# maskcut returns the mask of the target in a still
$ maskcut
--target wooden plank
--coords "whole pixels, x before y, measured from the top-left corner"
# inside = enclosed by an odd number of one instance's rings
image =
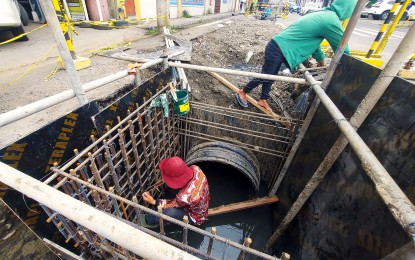
[[[242,210],[260,206],[271,204],[279,201],[278,197],[274,195],[274,196],[260,198],[232,204],[224,205],[214,208],[209,209],[208,214],[208,216],[213,216]]]
[[[285,126],[289,128],[290,126],[290,124],[275,113],[271,112],[270,112],[263,107],[259,105],[257,101],[253,98],[248,95],[247,94],[247,99],[248,101],[259,109],[266,114],[270,116]],[[239,90],[239,88],[234,85],[223,77],[218,74],[214,72],[206,72],[208,73],[215,78],[228,87],[232,90],[236,92],[240,91]]]

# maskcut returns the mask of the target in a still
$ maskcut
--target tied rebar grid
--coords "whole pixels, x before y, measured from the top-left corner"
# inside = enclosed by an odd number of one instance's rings
[[[188,252],[209,259],[216,259],[210,254],[211,248],[205,252],[187,245],[187,233],[196,232],[219,244],[225,244],[247,253],[265,259],[278,259],[274,257],[190,225],[185,221],[179,221],[161,213],[143,206],[142,193],[149,190],[155,198],[159,197],[161,192],[158,188],[161,182],[161,177],[157,166],[159,161],[164,158],[183,154],[183,144],[187,144],[189,140],[183,140],[181,132],[189,127],[176,116],[170,116],[166,119],[161,109],[154,109],[150,114],[144,105],[131,112],[125,120],[118,119],[119,123],[113,128],[107,127],[107,131],[103,136],[107,138],[96,139],[92,136],[93,144],[81,152],[75,151],[75,158],[68,163],[58,168],[56,164],[52,169],[57,176],[54,180],[44,181],[55,188],[120,220],[146,233],[156,237]],[[49,217],[48,222],[53,222],[68,243],[71,239],[75,247],[80,246],[86,254],[99,258],[128,259],[140,259],[140,257],[131,252],[58,213],[42,205],[42,207]],[[161,226],[159,233],[141,226],[140,216],[142,213],[155,215],[167,222],[183,227],[183,241],[174,240],[165,235]],[[169,115],[173,113],[172,108]]]
[[[290,127],[286,127],[275,120],[263,114],[259,113],[244,111],[242,114],[240,110],[228,108],[197,102],[191,102],[191,112],[186,116],[175,116],[180,128],[178,130],[183,146],[181,152],[182,157],[186,158],[191,147],[200,142],[211,141],[218,141],[231,143],[236,146],[244,149],[249,150],[259,158],[263,158],[260,162],[261,165],[271,164],[269,160],[271,157],[273,168],[270,177],[270,185],[272,185],[282,167],[296,136],[296,131],[303,121],[288,117],[280,119],[290,124]]]

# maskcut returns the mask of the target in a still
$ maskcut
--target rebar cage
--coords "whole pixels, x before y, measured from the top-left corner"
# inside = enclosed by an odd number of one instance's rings
[[[262,113],[258,113],[238,110],[203,103],[193,102],[191,104],[192,109],[189,115],[185,117],[179,117],[178,120],[181,124],[182,128],[179,134],[183,136],[182,143],[182,151],[186,159],[191,148],[202,142],[217,141],[225,142],[241,148],[254,155],[261,167],[261,176],[262,180],[271,184],[275,181],[294,141],[296,136],[296,132],[301,124],[301,120],[287,117],[281,117],[280,120],[276,120]]]
[[[187,224],[163,214],[143,206],[142,193],[148,190],[155,198],[159,197],[162,191],[158,186],[163,183],[158,169],[158,162],[163,158],[179,155],[185,158],[189,145],[189,138],[194,135],[195,128],[189,128],[191,123],[204,127],[216,127],[214,122],[199,121],[188,115],[184,117],[175,115],[170,105],[170,116],[165,117],[162,109],[158,108],[148,109],[149,103],[165,91],[166,86],[149,100],[135,110],[131,112],[113,128],[107,128],[107,132],[97,140],[91,135],[92,144],[82,151],[75,150],[75,157],[63,166],[56,165],[52,169],[54,173],[45,183],[81,201],[109,214],[118,219],[138,229],[176,246],[190,253],[210,259],[217,258],[211,254],[213,244],[223,244],[241,250],[241,255],[250,254],[265,259],[278,259],[266,254],[220,236]],[[68,243],[71,239],[76,247],[80,246],[87,255],[99,258],[130,259],[140,259],[140,257],[131,252],[43,205],[41,205],[49,217],[48,222],[53,222]],[[202,251],[187,244],[187,238],[188,230],[208,238],[209,242],[208,250]],[[142,213],[157,215],[160,219],[160,234],[141,225],[140,217]],[[183,231],[183,240],[170,238],[165,235],[163,226],[164,220],[180,227]],[[283,130],[289,137],[283,137],[285,142],[275,144],[284,150],[282,158],[291,142],[294,127]],[[247,143],[247,147],[260,152],[270,153],[264,147],[258,149],[258,143]],[[203,113],[213,115],[219,107],[207,106]],[[202,109],[201,104],[191,103],[195,110]],[[260,133],[245,132],[242,136],[257,135]],[[235,116],[238,111],[229,111],[229,116]],[[234,127],[228,127],[227,131],[235,131]],[[272,136],[268,136],[265,139],[268,143]],[[276,152],[273,156],[280,153]]]

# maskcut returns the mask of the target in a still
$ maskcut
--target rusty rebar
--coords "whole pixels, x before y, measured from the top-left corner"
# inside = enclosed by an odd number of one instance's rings
[[[54,212],[53,213],[45,206],[41,204],[39,204],[47,215],[48,215],[49,218],[45,221],[48,223],[49,223],[52,221],[55,226],[57,227],[58,222],[57,217],[58,213]],[[67,230],[58,228],[59,231],[64,237],[68,242],[65,243],[68,243],[70,238],[69,237],[70,235]]]
[[[154,123],[153,125],[152,123],[153,128],[155,132],[155,137],[154,139],[155,143],[156,161],[159,162],[160,162],[160,144],[159,135],[160,133],[158,125],[158,116],[157,109],[155,109],[153,117]]]
[[[245,239],[244,243],[244,247],[250,247],[251,243],[252,243],[252,239],[248,237],[248,238]],[[237,260],[243,260],[245,257],[246,252],[242,249],[238,257],[237,256]]]
[[[164,226],[164,222],[163,218],[159,217],[159,221],[160,235],[165,235]],[[157,209],[158,213],[162,214],[162,205],[158,205]]]
[[[188,230],[187,226],[189,222],[188,216],[185,215],[183,218],[183,223],[184,221],[185,225],[183,228],[183,244],[187,245],[188,243],[187,239],[188,237]]]
[[[82,195],[83,201],[87,202],[90,206],[91,204],[91,203],[84,189],[81,184],[80,184],[76,182],[76,184],[74,181],[70,182],[71,185],[73,190]],[[73,169],[70,169],[70,174],[75,176],[76,173],[75,172]]]
[[[214,237],[210,237],[209,240],[207,252],[207,255],[210,256],[211,254],[213,244],[214,238]],[[211,231],[212,235],[216,236],[214,235],[216,235],[216,227],[212,227]]]
[[[127,154],[127,151],[125,142],[125,138],[123,133],[122,130],[118,129],[119,141],[120,147],[122,154],[123,159],[127,177],[127,183],[129,187],[132,194],[136,194],[136,192],[134,188],[134,184],[132,183],[131,176],[131,164]]]
[[[105,190],[105,187],[99,174],[97,166],[96,166],[94,158],[93,158],[91,153],[88,153],[88,156],[90,161],[90,165],[89,165],[93,176],[96,184],[104,190]],[[101,195],[103,196],[101,200],[105,206],[105,209],[108,210],[111,208],[111,204],[109,203],[109,199],[107,195],[103,194]]]
[[[146,114],[146,118],[147,128],[149,136],[150,151],[151,159],[154,171],[153,169],[152,173],[154,174],[156,170],[157,165],[156,160],[156,154],[154,142],[153,130],[152,121],[150,116],[147,112]],[[147,176],[150,177],[152,176]],[[152,179],[151,177],[150,179]]]
[[[118,194],[120,195],[122,194],[122,190],[120,185],[120,181],[113,162],[109,145],[106,141],[103,142],[105,150],[104,156],[106,159],[107,164],[109,168],[109,172],[114,184]]]
[[[150,179],[150,176],[151,168],[155,169],[155,165],[151,163],[147,149],[147,145],[145,135],[143,124],[143,119],[141,114],[139,112],[138,117],[138,122],[140,133],[142,148],[146,164],[147,174],[147,178]]]
[[[122,213],[121,212],[116,198],[112,197],[111,200],[113,207],[116,213],[119,217],[122,217]],[[110,187],[109,192],[113,194],[115,194],[114,192],[114,188],[112,187]]]
[[[136,173],[137,177],[140,187],[140,191],[143,192],[144,190],[141,172],[141,164],[140,157],[138,151],[136,137],[134,131],[134,126],[131,120],[128,121],[129,125],[130,139],[131,139],[132,145],[133,154],[135,162]],[[133,196],[135,195],[134,193]]]

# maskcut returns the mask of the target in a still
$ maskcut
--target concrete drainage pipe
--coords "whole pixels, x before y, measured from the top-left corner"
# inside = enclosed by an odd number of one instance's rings
[[[251,151],[243,149],[232,144],[223,142],[207,142],[195,146],[190,149],[186,158],[186,163],[189,165],[196,164],[199,162],[217,162],[225,164],[233,167],[239,171],[247,177],[251,181],[252,185],[256,192],[258,192],[261,177],[259,164],[255,155]]]

